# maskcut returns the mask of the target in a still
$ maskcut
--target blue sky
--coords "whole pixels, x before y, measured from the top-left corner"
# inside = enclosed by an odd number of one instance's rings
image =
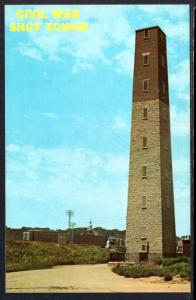
[[[190,233],[190,179],[189,160],[190,140],[189,53],[189,7],[184,5],[124,5],[74,6],[81,11],[80,21],[89,22],[89,31],[81,33],[68,32],[48,33],[43,30],[37,33],[11,33],[8,26],[10,22],[18,22],[15,15],[17,9],[44,9],[48,14],[55,6],[12,6],[6,5],[6,33],[5,37],[6,47],[6,224],[11,227],[34,226],[57,228],[67,228],[67,220],[65,211],[72,208],[75,212],[74,221],[77,227],[88,226],[90,218],[94,226],[125,229],[128,183],[128,166],[129,158],[133,68],[135,29],[158,25],[167,35],[171,121],[173,168],[176,223],[177,235],[185,235]],[[57,7],[64,9],[75,8],[67,5]]]

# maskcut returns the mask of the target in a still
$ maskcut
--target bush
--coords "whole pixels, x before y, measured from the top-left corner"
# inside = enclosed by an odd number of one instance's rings
[[[188,257],[182,256],[178,256],[180,257],[171,258],[155,257],[152,261],[158,265],[168,266],[178,263],[184,262],[189,264],[190,262],[190,258]]]
[[[135,266],[118,266],[113,268],[112,271],[120,275],[122,275],[126,277],[138,278],[143,277],[156,276],[158,273],[158,267],[147,267],[139,265]]]
[[[156,257],[153,259],[153,263],[154,261],[157,265],[161,265],[163,261],[163,258],[161,257]]]
[[[183,261],[183,260],[188,261],[184,259],[183,258],[181,262],[176,262],[179,260],[173,259],[168,262],[168,258],[167,261],[166,266],[150,266],[146,264],[146,266],[137,264],[139,265],[130,266],[132,265],[123,266],[119,266],[119,265],[113,268],[112,271],[120,275],[122,275],[126,277],[130,277],[135,278],[144,277],[155,276],[164,277],[164,280],[167,281],[172,280],[173,276],[178,275],[180,275],[181,278],[185,278],[189,279],[190,277],[190,263],[184,262]],[[173,264],[171,264],[171,261],[173,261]]]
[[[172,275],[168,275],[170,274],[166,275],[165,274],[164,279],[166,281],[171,281],[173,279]]]
[[[47,268],[57,265],[72,264],[89,264],[104,263],[109,261],[109,250],[101,248],[96,246],[88,245],[66,245],[54,243],[40,242],[33,242],[13,241],[9,241],[6,246],[6,269],[8,272],[12,271],[16,271]]]
[[[181,271],[186,272],[188,273],[190,269],[190,264],[182,262],[181,263],[177,263],[169,266],[168,267],[172,273],[173,272],[175,274],[179,274]]]
[[[182,263],[182,262],[190,264],[190,258],[188,257],[182,256],[178,256],[180,257],[172,258],[163,258],[162,261],[163,266],[168,266],[178,263]]]

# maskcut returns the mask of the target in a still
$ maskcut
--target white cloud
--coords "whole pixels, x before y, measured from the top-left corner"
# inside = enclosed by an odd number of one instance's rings
[[[190,132],[190,118],[189,111],[187,110],[183,110],[176,107],[178,106],[174,105],[171,105],[171,127],[171,131],[172,137],[181,136],[189,136]]]
[[[14,144],[9,144],[6,148],[7,151],[11,153],[11,152],[15,153],[20,151],[20,147],[18,145]]]
[[[7,204],[16,203],[22,199],[25,200],[31,199],[37,203],[42,203],[46,208],[50,205],[58,204],[63,207],[72,207],[77,210],[81,207],[87,210],[99,223],[99,218],[104,214],[100,212],[107,206],[110,207],[110,216],[106,222],[108,227],[114,217],[119,218],[119,213],[122,217],[121,222],[125,219],[124,215],[127,198],[127,188],[128,180],[126,159],[125,157],[108,153],[103,155],[89,149],[78,148],[72,149],[63,148],[49,149],[36,148],[27,146],[11,145],[7,145],[6,167],[7,171],[6,176],[6,198]]]
[[[136,7],[140,10],[148,14],[158,16],[164,14],[168,15],[171,17],[175,17],[180,18],[184,16],[186,14],[189,7],[188,5],[173,5],[158,4],[154,5],[137,5]]]
[[[88,63],[84,61],[84,62],[80,60],[76,60],[76,61],[72,69],[72,73],[75,74],[79,72],[81,70],[90,70],[94,69],[94,66],[93,65]]]
[[[176,205],[183,206],[189,208],[190,206],[190,190],[189,185],[187,185],[183,184],[180,180],[180,182],[178,182],[178,186],[177,184],[175,188],[174,187],[176,202],[177,200]]]
[[[175,66],[174,70],[169,77],[169,83],[171,90],[178,94],[179,98],[183,99],[181,100],[183,101],[189,99],[188,96],[190,80],[190,63],[188,59],[186,60],[184,60]],[[184,97],[185,95],[185,99]]]
[[[117,117],[114,117],[112,124],[112,129],[119,130],[129,130],[130,126],[128,125],[126,120],[123,118],[119,116],[115,116]]]
[[[80,216],[75,218],[78,227],[88,220],[87,216],[92,217],[95,225],[98,226],[112,227],[118,224],[118,227],[123,227],[126,213],[128,182],[128,159],[127,155],[109,153],[101,154],[90,149],[78,148],[71,149],[65,148],[44,149],[11,144],[6,147],[7,154],[6,157],[6,202],[9,207],[14,204],[17,208],[17,202],[22,199],[28,201],[30,198],[35,204],[39,203],[46,208],[51,207],[62,207],[62,209],[73,208],[77,213],[80,209]],[[174,173],[179,175],[174,183],[175,197],[175,202],[178,234],[189,232],[189,228],[185,228],[182,219],[189,217],[190,197],[189,185],[186,182],[189,175],[189,163],[187,158],[183,156],[174,161]],[[53,222],[48,221],[47,226],[54,226]],[[7,219],[9,224],[9,211],[7,211]],[[29,206],[29,213],[33,209]],[[22,219],[20,224],[24,225]],[[183,217],[179,217],[183,212]]]
[[[176,24],[173,24],[168,21],[167,22],[165,21],[162,26],[163,26],[163,31],[164,29],[167,35],[167,36],[173,38],[173,37],[177,38],[182,41],[188,41],[189,37],[189,26],[188,22],[180,22]]]
[[[131,50],[129,49],[122,51],[115,56],[114,57],[114,61],[116,61],[116,65],[115,70],[119,72],[120,73],[124,73],[130,76],[132,76],[131,75],[133,71],[133,54]]]
[[[112,64],[114,70],[128,75],[133,65],[132,61],[134,44],[134,31],[130,24],[134,24],[127,17],[136,14],[138,19],[141,17],[141,13],[151,15],[155,23],[161,24],[161,26],[168,36],[172,38],[176,37],[181,41],[187,41],[189,37],[189,28],[187,23],[181,20],[187,12],[188,6],[178,5],[134,5],[130,6],[112,5],[108,8],[106,5],[92,6],[77,6],[81,11],[80,22],[90,22],[89,31],[80,34],[65,32],[46,32],[44,25],[40,32],[33,32],[28,34],[29,39],[19,50],[23,55],[27,55],[35,59],[40,59],[45,58],[57,61],[66,61],[69,54],[73,59],[73,73],[77,73],[81,70],[91,70],[95,63]],[[51,16],[51,11],[55,7],[46,5],[44,9],[46,13],[49,17],[48,21],[52,21]],[[108,53],[111,47],[118,47],[118,52],[110,57]],[[7,9],[6,15],[8,20],[16,8]],[[58,9],[65,9],[65,6],[58,6]],[[176,23],[173,23],[171,17],[176,19]]]
[[[42,54],[40,50],[39,49],[32,46],[28,44],[20,43],[18,47],[19,52],[23,55],[33,58],[37,60],[42,60]]]
[[[190,191],[189,184],[183,184],[182,180],[178,180],[174,186],[174,194],[175,212],[177,228],[177,235],[185,235],[190,233],[190,221],[189,222],[186,220],[190,220],[190,206],[191,206],[190,199]]]
[[[189,106],[190,100],[190,94],[188,90],[187,92],[185,88],[184,91],[177,93],[176,94],[178,99],[182,99],[180,100],[183,101],[187,103],[188,103]],[[188,89],[189,91],[189,88]]]
[[[117,174],[118,176],[127,174],[127,179],[128,177],[128,157],[124,155],[117,155],[109,154],[107,157],[106,162],[104,168],[105,166],[106,171],[115,175]]]
[[[189,23],[181,20],[180,18],[179,20],[173,19],[167,19],[163,17],[156,17],[152,19],[155,23],[156,24],[161,24],[161,28],[165,33],[168,38],[173,39],[178,39],[177,41],[179,45],[179,41],[184,42],[188,41],[189,37]],[[173,45],[175,45],[174,43]]]
[[[90,24],[88,32],[80,33],[58,32],[60,33],[52,32],[48,33],[43,27],[39,32],[33,32],[29,33],[27,42],[19,46],[18,48],[21,53],[30,57],[41,60],[43,57],[52,60],[66,61],[69,55],[74,59],[73,66],[73,73],[77,73],[80,70],[91,70],[94,64],[101,62],[104,64],[120,63],[122,69],[124,66],[127,70],[127,65],[121,61],[115,60],[108,56],[107,50],[114,46],[119,46],[124,48],[124,50],[128,50],[133,44],[134,38],[126,13],[129,7],[123,6],[110,6],[109,10],[105,5],[99,6],[77,6],[81,11],[81,15],[80,22],[89,22]],[[45,6],[46,15],[50,15],[49,11],[55,8],[52,6]],[[62,9],[66,9],[63,5]],[[10,9],[11,12],[14,8]]]
[[[174,173],[180,175],[180,177],[185,177],[186,180],[189,179],[190,175],[190,159],[187,157],[182,156],[177,159],[176,158],[173,162],[173,165]]]
[[[59,117],[55,114],[50,112],[46,112],[42,114],[43,116],[49,118],[53,119],[57,119]]]

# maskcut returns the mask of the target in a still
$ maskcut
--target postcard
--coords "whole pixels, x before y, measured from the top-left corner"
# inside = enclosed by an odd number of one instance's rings
[[[5,220],[6,271],[5,280],[5,294],[30,294],[117,293],[180,293],[187,295],[191,290],[190,168],[191,164],[190,151],[190,42],[190,4],[93,4],[25,4],[5,5],[5,175]]]

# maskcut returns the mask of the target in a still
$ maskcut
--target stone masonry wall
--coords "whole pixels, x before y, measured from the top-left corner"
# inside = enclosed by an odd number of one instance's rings
[[[132,115],[131,148],[129,182],[128,200],[127,219],[126,244],[127,250],[127,254],[132,260],[141,251],[142,245],[149,243],[149,254],[162,255],[162,216],[161,193],[161,179],[160,156],[160,131],[159,100],[157,100],[138,102],[133,102]],[[141,240],[140,226],[146,226],[146,240]],[[142,178],[142,166],[147,166],[147,178]],[[148,108],[148,120],[143,120],[143,109]],[[143,149],[142,144],[142,137],[147,137],[147,149]],[[142,208],[142,196],[147,196],[147,203],[146,208]]]
[[[160,133],[161,167],[161,182],[162,204],[162,212],[163,234],[163,256],[175,256],[176,250],[176,239],[175,226],[174,203],[173,183],[172,168],[171,146],[170,127],[170,122],[169,107],[160,100]]]

